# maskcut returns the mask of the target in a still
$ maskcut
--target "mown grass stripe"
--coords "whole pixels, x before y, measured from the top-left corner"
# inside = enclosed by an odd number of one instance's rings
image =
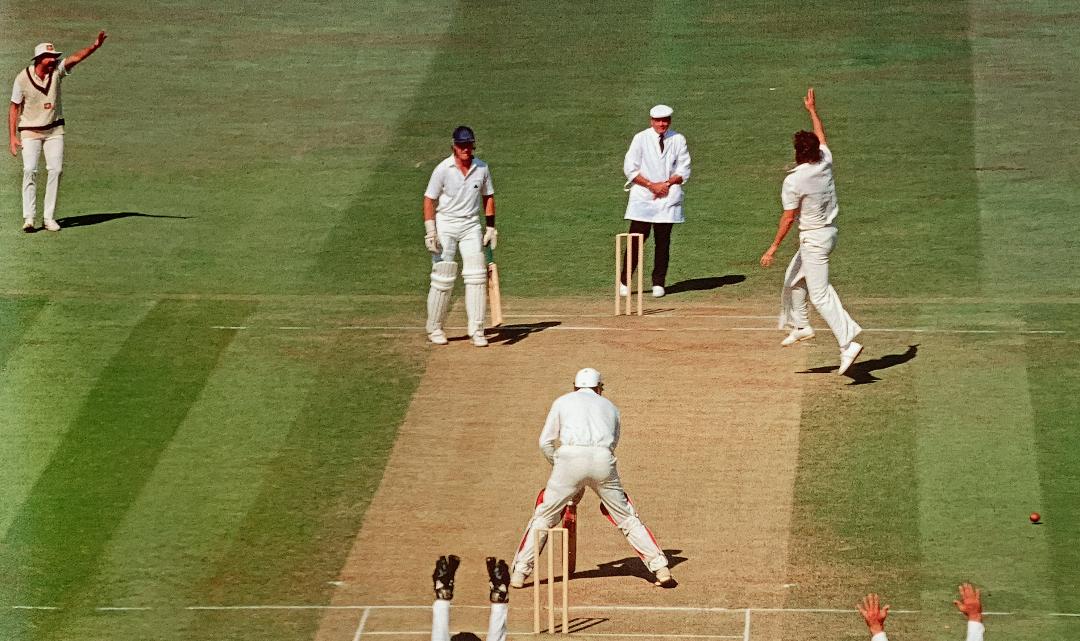
[[[153,302],[117,301],[82,301],[63,300],[50,302],[37,316],[34,323],[24,334],[20,346],[10,355],[0,379],[0,459],[5,462],[0,468],[0,538],[2,538],[42,471],[48,465],[54,449],[79,413],[102,371],[124,343],[132,327],[136,326],[152,306]]]
[[[0,381],[7,377],[7,370],[5,364],[11,354],[19,345],[23,336],[33,323],[35,318],[39,314],[48,301],[42,298],[6,298],[0,300]]]
[[[960,581],[971,580],[992,592],[994,609],[1036,609],[1052,601],[1053,588],[1044,580],[1051,565],[1045,529],[1031,526],[1027,514],[1041,509],[1034,424],[1023,338],[941,339],[939,349],[926,349],[916,363],[918,373],[917,446],[919,501],[918,519],[924,554],[924,598],[928,603],[946,600]]]
[[[99,377],[93,390],[13,521],[4,541],[5,551],[15,563],[2,593],[7,601],[64,605],[81,604],[92,596],[92,582],[102,552],[206,382],[233,334],[205,329],[214,322],[243,322],[252,306],[244,303],[167,301],[156,305],[133,331]]]

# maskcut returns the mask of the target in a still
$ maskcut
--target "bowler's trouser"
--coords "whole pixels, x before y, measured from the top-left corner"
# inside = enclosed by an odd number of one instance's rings
[[[837,241],[837,230],[835,226],[827,226],[822,228],[800,232],[798,252],[793,256],[785,275],[780,328],[809,326],[807,299],[812,303],[833,332],[840,347],[845,348],[863,330],[844,309],[836,292],[829,282],[829,256]]]
[[[432,626],[431,641],[450,641],[451,637],[450,628],[450,617],[451,601],[438,599],[434,602],[432,612]],[[492,603],[489,616],[489,626],[486,641],[505,641],[507,629],[508,603]]]
[[[607,447],[561,446],[556,452],[551,475],[545,489],[542,502],[537,505],[514,558],[512,571],[527,576],[532,573],[535,560],[533,546],[535,531],[555,527],[561,522],[565,507],[586,486],[597,493],[611,520],[623,533],[632,547],[653,572],[668,565],[668,561],[649,529],[642,523],[623,489],[616,465],[617,459]],[[547,536],[541,531],[538,551],[543,551]]]
[[[60,179],[62,172],[64,149],[64,133],[41,136],[22,131],[21,137],[23,168],[22,195],[23,217],[25,222],[33,222],[36,215],[36,174],[40,157],[43,151],[46,162],[47,178],[44,202],[44,220],[49,221],[54,220]]]
[[[672,229],[675,223],[651,223],[642,221],[630,220],[629,233],[639,233],[644,235],[644,240],[648,239],[651,230],[655,230],[655,245],[653,270],[651,276],[652,285],[665,286],[670,256],[670,244]],[[638,261],[642,258],[638,256],[636,243],[630,243],[631,261],[631,274],[636,270]],[[619,260],[622,266],[621,283],[626,284],[629,276],[626,272],[625,255]]]

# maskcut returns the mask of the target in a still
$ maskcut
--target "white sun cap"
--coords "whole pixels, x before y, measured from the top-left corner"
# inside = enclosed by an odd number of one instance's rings
[[[661,104],[653,107],[649,113],[650,117],[658,119],[671,117],[673,113],[673,109],[666,105]]]
[[[600,386],[602,382],[601,374],[595,369],[591,368],[584,368],[576,373],[574,385],[578,388],[592,388]]]
[[[61,56],[62,52],[56,50],[52,43],[44,42],[35,46],[33,59],[36,59],[44,55]]]

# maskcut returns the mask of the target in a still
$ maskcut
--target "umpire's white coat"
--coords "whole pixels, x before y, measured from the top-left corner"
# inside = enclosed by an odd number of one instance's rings
[[[667,197],[657,198],[643,186],[631,183],[640,174],[651,182],[662,182],[676,174],[682,177],[685,182],[689,180],[691,171],[691,161],[685,137],[670,129],[664,134],[664,151],[660,151],[659,134],[649,127],[635,135],[625,156],[623,169],[626,177],[629,197],[624,219],[656,223],[684,223],[683,208],[683,185],[671,185]]]

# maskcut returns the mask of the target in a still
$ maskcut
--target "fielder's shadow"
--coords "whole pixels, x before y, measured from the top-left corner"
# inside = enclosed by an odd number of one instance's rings
[[[610,619],[602,617],[577,617],[569,619],[568,629],[569,633],[577,633],[589,629],[607,622]],[[470,632],[459,632],[451,637],[451,641],[481,641],[480,637],[474,633]],[[541,630],[541,634],[558,633],[561,629],[561,622],[556,622],[555,630],[550,631],[545,628]]]
[[[633,556],[599,564],[596,568],[589,570],[577,570],[572,576],[572,580],[603,578],[607,577],[628,576],[636,577],[652,583],[655,581],[655,576],[647,568],[639,557]],[[680,556],[683,551],[679,549],[665,549],[663,550],[669,561],[669,568],[673,568],[688,560],[688,557]]]
[[[728,285],[732,285],[740,283],[746,280],[746,276],[741,274],[729,274],[723,276],[713,277],[695,278],[677,282],[665,288],[665,293],[669,295],[683,292],[694,291],[703,291],[715,289]]]
[[[489,343],[494,344],[512,345],[520,342],[530,336],[543,331],[549,328],[558,326],[562,323],[558,321],[544,321],[539,323],[504,325],[495,327],[488,330],[488,333],[495,331],[494,336],[488,335]]]
[[[848,370],[844,375],[854,381],[848,385],[856,385],[871,384],[882,380],[871,373],[886,369],[909,362],[917,356],[919,344],[909,346],[904,353],[886,355],[873,360],[859,361],[850,366]],[[838,369],[838,365],[832,365],[813,368],[799,372],[804,374],[831,373]]]
[[[184,219],[192,218],[188,216],[162,215],[148,214],[136,212],[113,212],[111,213],[102,213],[84,214],[59,218],[58,217],[57,222],[61,228],[70,228],[90,226],[118,219],[134,217],[149,218]]]

